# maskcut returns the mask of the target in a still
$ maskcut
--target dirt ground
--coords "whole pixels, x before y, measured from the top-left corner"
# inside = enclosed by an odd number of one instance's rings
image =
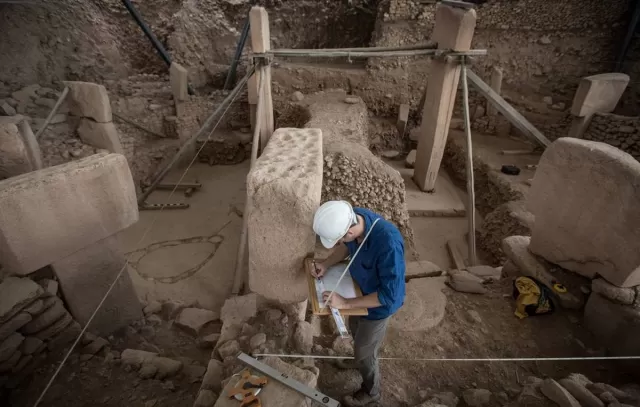
[[[635,379],[629,374],[635,366],[623,363],[586,361],[564,362],[510,362],[420,361],[419,358],[488,358],[597,356],[605,355],[582,326],[580,312],[560,310],[552,315],[518,320],[514,315],[511,280],[505,279],[490,286],[488,295],[461,294],[445,287],[447,301],[445,318],[439,326],[426,332],[401,332],[390,329],[380,356],[399,360],[381,360],[383,399],[380,405],[387,407],[413,406],[423,401],[425,396],[448,390],[458,395],[467,388],[485,388],[512,401],[527,376],[559,378],[573,372],[585,373],[590,379],[615,384],[627,383]],[[143,291],[147,300],[165,298],[188,300],[218,307],[229,292],[237,237],[241,220],[231,207],[242,207],[244,192],[241,181],[248,169],[246,162],[238,165],[213,167],[197,164],[193,173],[206,187],[190,199],[191,210],[166,212],[148,241],[136,247],[144,248],[153,243],[208,234],[204,229],[218,231],[220,226],[229,223],[223,232],[216,232],[225,237],[205,267],[180,281],[181,288],[133,274],[137,289]],[[106,362],[97,356],[86,362],[74,354],[47,394],[42,405],[54,407],[81,406],[192,406],[199,386],[198,380],[182,375],[170,381],[141,380],[136,373]],[[115,351],[121,351],[129,347],[156,352],[171,357],[187,357],[205,366],[211,351],[199,349],[193,338],[163,322],[160,326],[131,327],[111,339]],[[458,237],[466,231],[465,218],[419,218],[411,218],[420,257],[445,267],[450,266],[445,244],[448,239]],[[160,249],[169,251],[139,262],[147,272],[162,275],[173,268],[198,264],[203,254],[197,245],[193,250],[176,245]],[[354,371],[340,371],[331,361],[319,360],[315,364],[320,368],[319,389],[334,397],[341,397],[359,386],[359,375]],[[32,405],[56,366],[52,364],[39,370],[28,383],[12,394],[6,405],[19,407]],[[324,320],[324,334],[314,341],[325,346],[336,338]],[[147,225],[156,214],[147,211],[137,228]],[[131,230],[131,236],[138,236],[139,230]],[[470,311],[476,311],[481,318],[475,318]],[[165,197],[158,195],[153,199],[161,201]],[[192,257],[191,264],[182,263]],[[131,237],[123,236],[125,242]]]

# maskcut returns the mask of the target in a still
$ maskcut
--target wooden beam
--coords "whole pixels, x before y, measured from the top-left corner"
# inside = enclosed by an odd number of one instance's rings
[[[512,106],[498,94],[485,82],[476,74],[468,68],[467,73],[468,78],[476,89],[502,114],[515,126],[529,138],[534,141],[541,144],[546,147],[551,143],[545,136]]]
[[[274,131],[274,121],[271,80],[271,67],[267,66],[264,70],[257,70],[250,80],[248,87],[248,95],[252,120],[255,121],[255,113],[258,100],[258,87],[260,75],[264,76],[263,94],[259,97],[264,99],[264,114],[262,120],[254,125],[260,127],[260,144],[261,150],[265,148],[267,143]],[[267,11],[262,7],[255,6],[251,8],[249,16],[250,20],[250,28],[252,49],[254,53],[263,53],[271,49],[269,20]]]
[[[460,75],[460,62],[452,58],[434,58],[428,74],[428,81],[419,134],[414,174],[413,179],[421,190],[430,192],[434,190],[446,143]],[[469,51],[476,24],[476,13],[474,9],[463,9],[438,3],[436,7],[436,22],[433,37],[433,41],[438,43],[438,49],[448,49],[456,51]]]
[[[465,264],[464,259],[459,249],[454,240],[448,240],[447,243],[447,248],[454,264],[455,269],[462,270],[467,268]]]
[[[502,84],[503,76],[503,72],[500,68],[494,67],[491,74],[491,87],[499,96],[501,93]],[[487,116],[497,116],[498,112],[495,106],[489,103],[487,107]]]

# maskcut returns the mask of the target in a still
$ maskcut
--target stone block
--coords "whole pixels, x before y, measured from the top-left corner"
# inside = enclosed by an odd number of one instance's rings
[[[580,82],[573,101],[571,112],[574,116],[585,117],[598,113],[611,113],[615,108],[628,84],[630,79],[628,75],[621,73],[606,73],[583,78]]]
[[[261,402],[264,407],[305,407],[308,405],[305,397],[296,391],[291,389],[276,381],[270,381],[268,385],[264,387],[259,396]],[[293,365],[283,362],[280,358],[268,357],[261,361],[270,366],[284,375],[309,387],[315,388],[317,383],[317,374],[308,370],[299,368]],[[231,400],[226,397],[220,397],[216,402],[215,407],[238,407],[238,400]],[[231,388],[236,385],[237,380],[232,379],[226,385],[221,394],[227,394]]]
[[[83,118],[81,121],[77,131],[81,140],[94,147],[107,150],[112,153],[124,154],[124,152],[118,132],[113,122],[105,123],[100,123],[91,119]]]
[[[0,342],[0,362],[3,362],[9,359],[14,354],[21,344],[25,338],[21,334],[17,333],[12,333],[11,335]]]
[[[230,297],[225,301],[220,313],[220,318],[224,323],[233,324],[238,324],[256,316],[258,305],[258,297],[254,292],[246,295]]]
[[[5,270],[11,274],[25,275],[64,258],[80,249],[123,230],[138,220],[138,209],[134,183],[125,156],[113,154],[98,154],[80,160],[7,179],[0,182],[0,255]]]
[[[590,278],[598,274],[616,286],[627,287],[640,285],[640,206],[636,205],[640,198],[640,163],[630,155],[606,144],[569,138],[561,138],[551,144],[544,153],[538,165],[526,205],[535,216],[535,223],[532,229],[530,250],[551,262]]]
[[[426,331],[435,327],[443,320],[447,301],[446,295],[441,291],[445,286],[446,277],[435,277],[431,278],[422,278],[410,280],[406,286],[406,298],[403,306],[389,322],[389,327],[396,330],[403,331]]]
[[[540,389],[544,395],[553,401],[560,406],[565,407],[581,407],[581,404],[563,387],[559,383],[554,380],[549,378],[549,379],[544,380]]]
[[[584,315],[584,323],[587,329],[593,333],[597,340],[611,352],[617,355],[636,355],[640,354],[640,342],[637,338],[640,336],[640,310],[633,307],[617,304],[594,292],[589,298],[586,305]]]
[[[6,277],[0,284],[0,323],[4,323],[10,319],[20,311],[24,307],[31,303],[35,299],[39,297],[43,292],[42,288],[36,283],[30,279],[26,278]]]
[[[181,65],[177,63],[173,62],[170,66],[170,80],[173,96],[176,101],[183,101],[187,100],[188,96],[188,70]]]
[[[29,159],[26,147],[17,125],[12,123],[0,123],[0,179],[12,177],[32,171],[34,169]]]
[[[409,104],[401,104],[399,107],[397,120],[396,125],[400,138],[404,136],[409,118],[410,108]]]
[[[633,288],[625,288],[617,287],[609,283],[603,279],[599,278],[592,281],[592,292],[600,294],[610,300],[617,303],[627,305],[632,305],[636,298],[636,290]]]
[[[83,117],[90,118],[97,122],[104,123],[112,122],[112,111],[108,94],[106,88],[102,85],[86,82],[69,81],[63,83],[70,88],[69,99],[70,111],[73,115]]]
[[[313,216],[320,204],[323,174],[323,159],[322,132],[317,129],[303,129],[283,128],[275,131],[264,152],[248,175],[247,186],[250,205],[248,216],[249,284],[251,290],[269,299],[284,302],[299,302],[307,298],[308,292],[306,277],[303,268],[303,259],[314,252],[315,236],[312,228]]]
[[[21,328],[26,324],[30,322],[32,318],[31,315],[25,312],[19,312],[7,321],[0,325],[0,342],[6,338],[11,334]]]
[[[220,313],[204,309],[194,308],[184,308],[175,320],[174,324],[184,330],[193,335],[198,335],[201,329],[206,325],[214,321],[219,319]]]
[[[63,317],[67,312],[62,302],[58,297],[54,305],[36,317],[30,322],[23,327],[20,331],[22,334],[29,335],[34,334],[50,326]]]
[[[113,236],[92,244],[59,261],[53,263],[52,268],[57,277],[63,297],[73,317],[84,326],[117,276],[126,266],[126,260],[119,246],[117,238]],[[142,308],[131,281],[128,270],[124,270],[109,295],[91,323],[89,328],[91,332],[106,336],[130,323],[143,317]]]

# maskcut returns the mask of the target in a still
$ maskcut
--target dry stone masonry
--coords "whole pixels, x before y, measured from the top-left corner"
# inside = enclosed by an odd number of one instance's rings
[[[47,355],[74,340],[80,332],[80,324],[73,319],[65,307],[55,288],[55,281],[44,279],[36,282],[28,278],[12,277],[6,277],[0,283],[0,387],[14,388],[40,364],[44,361]],[[43,289],[43,287],[51,287],[51,289]]]
[[[315,237],[312,227],[313,216],[320,203],[323,180],[322,173],[323,136],[321,130],[312,128],[306,129],[283,128],[275,131],[264,151],[249,174],[247,179],[250,208],[248,215],[249,273],[249,285],[251,290],[269,299],[285,302],[299,302],[307,298],[308,291],[303,266],[303,259],[314,251]]]
[[[593,116],[583,136],[585,140],[597,141],[606,143],[628,153],[633,156],[636,160],[640,161],[640,117],[631,117],[618,115],[610,113],[596,113]]]

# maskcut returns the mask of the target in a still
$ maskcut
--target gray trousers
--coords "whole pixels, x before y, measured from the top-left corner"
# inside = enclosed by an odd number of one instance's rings
[[[362,317],[349,316],[349,326],[354,340],[355,362],[363,380],[362,386],[370,395],[374,396],[380,393],[380,376],[378,358],[378,351],[384,339],[390,317],[380,320],[369,320]]]

